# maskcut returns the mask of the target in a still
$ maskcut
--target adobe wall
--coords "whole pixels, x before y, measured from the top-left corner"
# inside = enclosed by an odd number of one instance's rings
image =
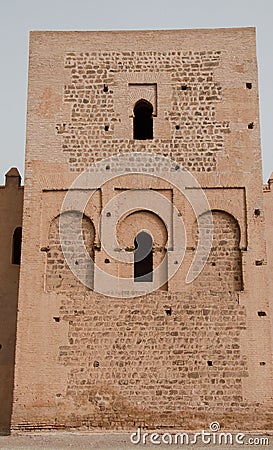
[[[273,200],[272,196],[273,196],[272,184],[273,180],[272,174],[267,183],[264,187],[264,204],[265,226],[265,237],[267,249],[267,265],[268,273],[269,293],[269,297],[270,317],[271,321],[272,343],[273,341],[273,282],[272,276],[273,266],[273,255],[272,251],[273,245],[273,234],[272,230],[273,218],[272,208]]]
[[[6,182],[4,186],[0,186],[0,246],[1,250],[0,269],[0,277],[1,281],[0,288],[0,388],[0,433],[9,431],[10,425],[13,395],[14,368],[15,360],[15,342],[17,311],[18,292],[19,280],[19,273],[20,265],[12,263],[13,243],[13,237],[15,229],[22,226],[23,193],[23,189],[20,185],[21,178],[17,170],[13,167],[6,175]]]
[[[205,428],[215,418],[225,427],[269,429],[272,411],[272,362],[263,217],[256,214],[263,201],[259,128],[257,72],[254,28],[240,29],[112,32],[31,32],[24,214],[25,240],[23,244],[22,267],[20,284],[14,403],[12,429],[88,427],[93,428],[131,428],[135,426]],[[201,274],[189,285],[185,281],[191,263],[198,254],[196,218],[192,205],[201,191],[193,180],[188,179],[182,190],[175,185],[184,179],[187,168],[199,183],[212,211],[214,230],[211,254]],[[146,284],[135,282],[133,275],[134,258],[133,245],[135,233],[147,228],[153,236],[153,260],[155,271],[150,294]],[[153,106],[153,140],[133,140],[133,111],[135,103],[143,97]],[[83,237],[86,248],[80,255],[74,252],[72,242],[79,242],[73,224],[80,204],[84,206]],[[58,216],[68,218],[70,213],[72,221],[64,221],[66,256],[62,255],[58,233]],[[73,272],[86,283],[75,282],[67,267],[67,257]],[[90,168],[87,179],[76,178],[85,168]],[[96,264],[89,266],[89,255],[93,255]],[[199,230],[206,235],[206,220]],[[197,207],[199,218],[207,210]],[[178,261],[185,249],[182,264]],[[68,193],[69,203],[63,206]],[[119,218],[116,210],[124,211]],[[117,242],[114,231],[117,224]]]

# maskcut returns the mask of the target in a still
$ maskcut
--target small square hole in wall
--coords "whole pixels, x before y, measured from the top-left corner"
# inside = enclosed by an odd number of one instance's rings
[[[261,317],[267,316],[267,315],[265,311],[258,311],[258,316]]]
[[[255,263],[256,266],[262,266],[263,264],[263,260],[256,260]]]
[[[213,366],[213,362],[211,361],[207,361],[208,366]]]
[[[0,351],[2,348],[2,344],[0,344]]]
[[[255,209],[254,213],[256,217],[259,217],[261,213],[260,209]]]
[[[180,129],[180,125],[176,125],[175,127],[177,131],[178,130]]]
[[[104,262],[107,264],[111,263],[110,262],[110,261],[107,257]]]
[[[60,317],[53,317],[54,321],[56,322],[60,322]]]
[[[190,89],[187,85],[182,85],[181,88],[181,90],[185,90],[183,91]]]
[[[104,84],[103,90],[105,93],[108,92],[108,85]]]
[[[247,90],[248,89],[252,89],[252,83],[247,82],[246,85]]]
[[[259,363],[261,367],[262,366],[265,366],[267,364],[263,361]]]
[[[109,131],[109,125],[105,125],[105,131]]]
[[[253,129],[254,127],[254,122],[252,122],[248,124],[248,129]]]

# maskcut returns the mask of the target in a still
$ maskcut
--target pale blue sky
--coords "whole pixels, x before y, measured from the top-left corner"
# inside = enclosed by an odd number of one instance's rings
[[[257,45],[259,69],[260,107],[264,177],[265,181],[273,171],[273,154],[271,140],[273,125],[272,121],[273,89],[273,0],[102,0],[0,0],[0,9],[1,105],[0,110],[1,118],[0,185],[4,182],[3,176],[11,166],[17,166],[23,175],[24,159],[26,111],[28,46],[29,30],[100,30],[123,29],[170,29],[257,26]]]

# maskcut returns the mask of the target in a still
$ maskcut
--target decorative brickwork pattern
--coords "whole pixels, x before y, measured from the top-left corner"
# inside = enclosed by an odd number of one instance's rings
[[[71,122],[56,125],[57,132],[63,135],[63,151],[69,154],[70,170],[80,172],[96,161],[118,153],[137,152],[143,151],[157,153],[174,159],[192,171],[216,171],[217,153],[224,149],[224,134],[229,131],[229,122],[216,122],[215,111],[216,103],[222,100],[221,85],[213,79],[214,70],[219,64],[221,52],[216,51],[200,52],[120,52],[67,53],[65,67],[71,69],[71,84],[64,87],[64,102],[71,102]],[[121,119],[115,108],[114,95],[116,73],[149,73],[165,72],[170,74],[172,86],[172,97],[169,102],[169,110],[164,111],[165,120],[169,121],[171,129],[171,139],[157,139],[156,134],[153,140],[149,140],[144,143],[133,139],[133,128],[130,139],[115,139],[115,126]],[[129,109],[133,115],[133,105],[128,104],[129,99],[124,98],[124,110]]]
[[[59,232],[60,218],[56,217],[52,222],[50,226],[49,237],[49,250],[47,254],[46,291],[67,292],[85,291],[89,289],[77,279],[72,272],[65,261],[61,245]],[[94,261],[94,252],[93,248],[94,240],[94,228],[92,223],[89,218],[83,215],[82,222],[82,236],[76,225],[81,215],[75,211],[64,213],[64,225],[66,230],[69,230],[64,243],[71,259],[79,270],[85,271],[87,281],[94,278],[94,267],[91,260],[86,260],[85,254],[79,254],[77,245],[83,237],[84,243],[90,256]]]

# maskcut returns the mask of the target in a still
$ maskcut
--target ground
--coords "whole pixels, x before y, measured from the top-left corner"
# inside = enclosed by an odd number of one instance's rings
[[[269,434],[259,432],[252,435],[245,435],[245,441],[246,445],[242,444],[225,445],[205,444],[192,445],[180,444],[172,445],[161,443],[159,445],[153,444],[151,442],[143,444],[132,444],[130,440],[130,433],[104,433],[50,432],[48,433],[34,433],[14,434],[10,436],[0,436],[0,450],[28,450],[32,449],[39,450],[58,450],[63,449],[83,450],[87,449],[104,450],[130,450],[134,448],[141,450],[149,450],[157,448],[189,448],[196,449],[213,448],[218,450],[222,448],[225,449],[234,449],[232,448],[248,449],[252,447],[260,449],[273,449],[273,434]],[[260,438],[267,438],[269,442],[268,445],[264,445]],[[256,441],[251,443],[249,439],[255,436]]]

